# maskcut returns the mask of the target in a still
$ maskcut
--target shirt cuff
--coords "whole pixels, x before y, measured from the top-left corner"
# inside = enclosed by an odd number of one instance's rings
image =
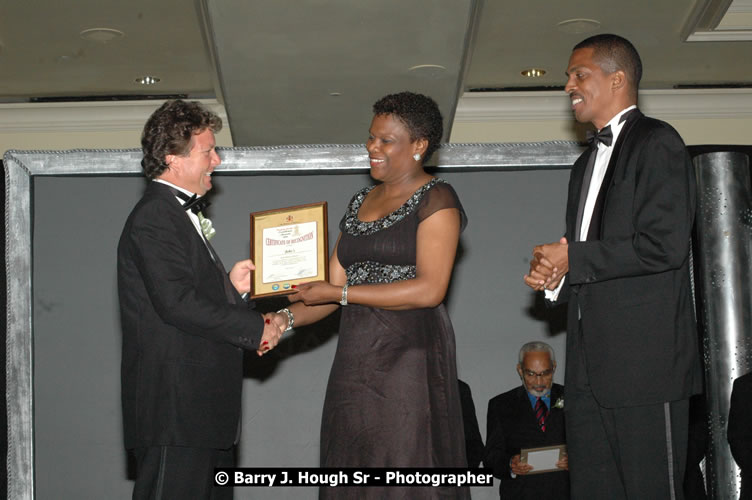
[[[544,292],[546,299],[553,302],[557,300],[561,290],[563,286],[566,279],[565,275],[560,282],[556,289],[552,290],[545,289]]]

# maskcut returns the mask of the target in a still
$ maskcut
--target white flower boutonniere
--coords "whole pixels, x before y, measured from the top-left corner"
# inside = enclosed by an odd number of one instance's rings
[[[564,407],[564,399],[561,397],[557,399],[553,406],[554,408],[563,409]]]
[[[197,214],[202,232],[206,240],[210,240],[216,234],[216,230],[213,227],[212,221],[210,219],[203,216],[202,211]]]

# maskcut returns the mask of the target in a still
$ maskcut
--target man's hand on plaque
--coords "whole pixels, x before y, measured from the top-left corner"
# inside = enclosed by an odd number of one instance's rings
[[[236,262],[229,273],[229,278],[236,290],[241,294],[249,293],[251,289],[251,271],[255,269],[255,265],[251,259]]]
[[[517,475],[524,475],[530,472],[533,468],[532,466],[525,462],[520,461],[520,455],[514,455],[510,461],[510,468],[511,472]]]

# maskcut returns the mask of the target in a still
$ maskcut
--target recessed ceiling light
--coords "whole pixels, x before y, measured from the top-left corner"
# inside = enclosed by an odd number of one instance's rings
[[[600,21],[590,19],[576,18],[559,22],[557,25],[558,30],[564,33],[571,34],[582,34],[592,32],[600,28],[601,24]]]
[[[546,74],[546,70],[539,68],[529,68],[529,69],[522,70],[521,75],[526,77],[535,78],[541,77]]]
[[[124,36],[124,32],[116,29],[108,28],[93,28],[84,30],[79,33],[80,37],[86,40],[101,43],[106,43],[117,38],[120,38]]]
[[[135,82],[142,85],[152,85],[156,84],[160,82],[160,78],[153,76],[143,76],[145,77],[140,77],[135,79]]]
[[[336,92],[336,91],[334,92],[330,92],[329,95],[333,97],[338,97],[342,95],[342,93],[340,92]]]
[[[408,68],[408,72],[418,76],[429,78],[438,78],[443,76],[446,71],[446,67],[441,65],[433,64],[423,64],[417,65]]]
[[[414,71],[424,69],[429,69],[446,70],[445,66],[433,64],[422,64],[420,65],[416,65],[409,68],[408,67],[408,71]]]

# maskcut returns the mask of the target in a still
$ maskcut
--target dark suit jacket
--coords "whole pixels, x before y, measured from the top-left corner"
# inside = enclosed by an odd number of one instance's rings
[[[752,425],[750,425],[750,417],[752,413],[752,372],[737,378],[734,382],[731,396],[727,435],[733,457],[741,470],[741,493],[740,500],[752,500]]]
[[[180,204],[167,186],[152,181],[126,221],[118,247],[118,285],[123,336],[121,376],[125,448],[161,445],[226,449],[233,445],[238,432],[243,372],[243,348],[255,350],[258,346],[264,325],[262,317],[240,298],[223,269],[213,261],[205,244]]]
[[[579,198],[589,152],[585,152],[575,163],[570,178],[566,217],[566,236],[569,242],[569,269],[559,301],[569,300],[567,350],[584,349],[589,379],[595,399],[604,407],[611,408],[651,404],[688,398],[701,390],[701,374],[691,296],[689,265],[690,238],[695,211],[695,173],[683,141],[671,126],[634,110],[629,114],[616,142],[600,194],[602,198],[598,239],[576,242],[574,236]],[[576,335],[581,326],[577,318],[581,318],[582,344]]]
[[[484,460],[484,467],[493,469],[494,476],[500,479],[500,498],[505,499],[526,500],[569,499],[569,474],[565,471],[519,476],[513,479],[510,474],[509,462],[513,455],[519,454],[521,449],[565,444],[565,433],[564,410],[554,407],[555,402],[564,395],[562,385],[554,384],[551,391],[551,409],[546,422],[546,433],[539,428],[534,411],[525,388],[521,386],[491,399],[488,404],[486,453]]]
[[[464,432],[468,467],[473,468],[479,467],[484,454],[484,446],[478,424],[471,390],[469,385],[463,381],[458,379],[460,399],[462,411]]]

